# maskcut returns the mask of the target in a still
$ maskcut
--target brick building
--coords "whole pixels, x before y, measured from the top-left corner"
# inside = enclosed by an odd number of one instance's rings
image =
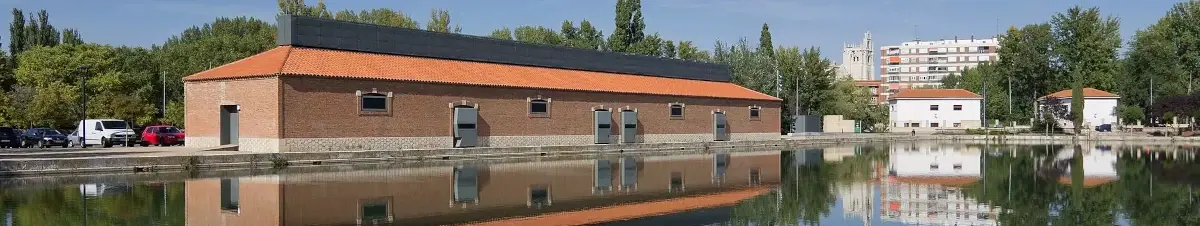
[[[539,216],[599,207],[628,209],[633,204],[676,199],[683,197],[704,198],[752,187],[767,187],[781,183],[780,151],[766,151],[687,155],[607,158],[596,159],[488,164],[482,165],[442,166],[297,173],[234,178],[209,178],[186,181],[187,225],[379,225],[388,223],[410,225],[454,225],[466,222],[478,222],[522,216]],[[649,208],[628,210],[641,213],[663,213],[667,211],[688,211],[692,209],[665,209]]]
[[[292,16],[280,16],[277,48],[184,78],[187,145],[201,147],[236,144],[244,151],[275,152],[303,152],[427,148],[610,144],[779,139],[779,99],[732,84],[728,67],[723,65],[530,44],[486,38]]]

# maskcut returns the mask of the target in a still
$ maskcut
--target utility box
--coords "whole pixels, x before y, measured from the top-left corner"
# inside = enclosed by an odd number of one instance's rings
[[[638,125],[637,126],[638,118],[638,112],[630,110],[626,110],[621,112],[622,127],[621,132],[621,137],[622,143],[638,143],[637,137]]]
[[[606,144],[610,143],[610,138],[612,134],[612,115],[610,111],[602,109],[594,110],[594,124],[595,144]]]
[[[714,132],[714,141],[727,141],[731,138],[729,138],[728,124],[726,119],[726,115],[722,112],[718,112],[713,114]]]
[[[471,107],[455,107],[453,113],[453,131],[454,147],[473,147],[477,146],[478,134],[478,112],[477,108]]]

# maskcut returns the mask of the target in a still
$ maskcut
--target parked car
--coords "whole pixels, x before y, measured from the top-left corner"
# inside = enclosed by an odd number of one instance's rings
[[[142,146],[153,145],[163,146],[178,145],[183,145],[185,134],[180,130],[173,126],[148,126],[143,129],[141,133]]]
[[[26,131],[23,136],[21,147],[25,148],[34,147],[44,148],[53,146],[68,147],[67,136],[56,129],[48,128],[34,128]]]
[[[0,127],[0,148],[16,148],[20,146],[20,133],[16,129],[9,127]]]
[[[79,134],[77,140],[71,140],[85,146],[90,145],[100,145],[107,148],[116,145],[122,145],[129,146],[140,143],[140,138],[136,136],[135,131],[130,128],[128,123],[124,121],[115,119],[89,119],[81,120],[77,125],[76,130]]]
[[[1101,132],[1112,132],[1112,125],[1110,124],[1101,124],[1103,125],[1096,126],[1096,131]]]

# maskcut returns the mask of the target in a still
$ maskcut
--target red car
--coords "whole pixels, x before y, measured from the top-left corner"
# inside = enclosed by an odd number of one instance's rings
[[[141,136],[142,144],[143,146],[152,145],[164,146],[177,145],[183,145],[185,136],[184,132],[172,126],[149,126],[144,128]]]

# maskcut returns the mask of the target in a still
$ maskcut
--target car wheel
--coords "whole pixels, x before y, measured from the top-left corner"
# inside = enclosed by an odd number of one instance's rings
[[[68,148],[68,144],[67,144],[63,143],[65,144],[60,145],[60,148]]]
[[[108,139],[103,137],[101,139],[101,145],[105,148],[110,148],[114,145],[111,143],[110,143]]]

